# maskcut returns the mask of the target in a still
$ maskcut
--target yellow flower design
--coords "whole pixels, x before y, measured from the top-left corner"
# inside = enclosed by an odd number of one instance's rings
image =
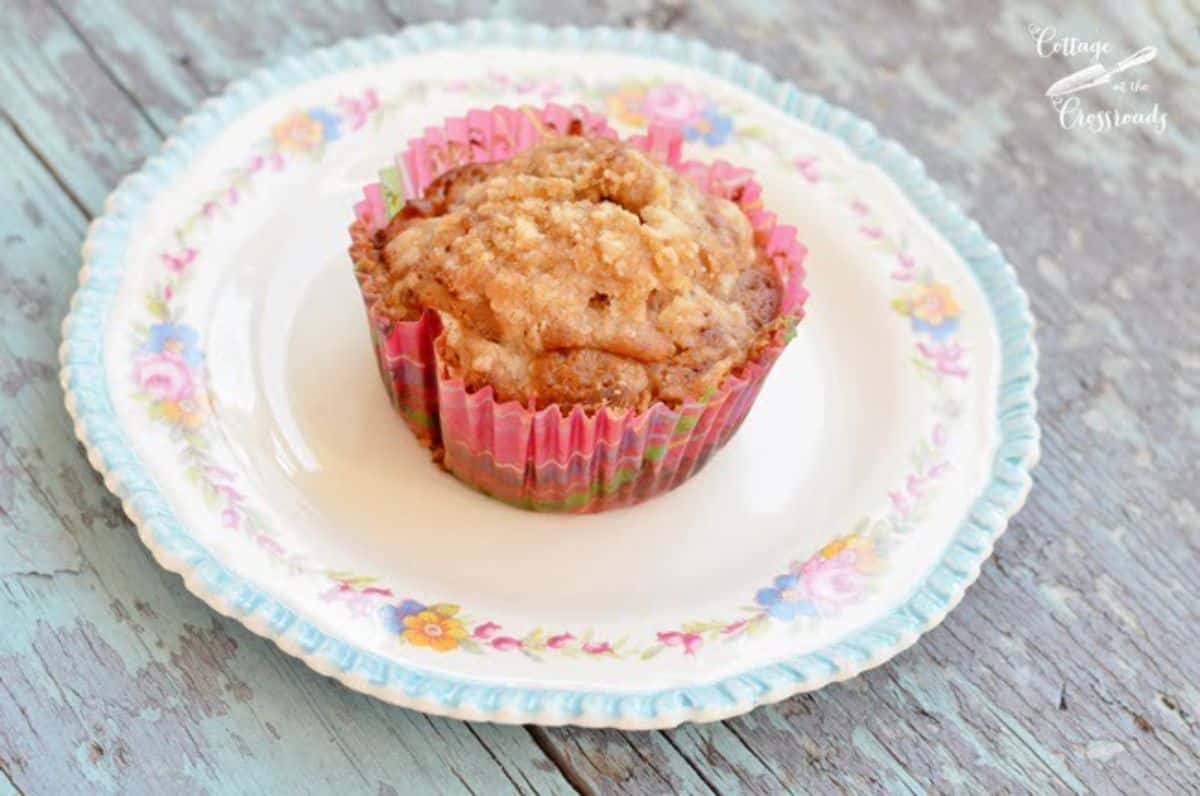
[[[640,106],[646,92],[645,86],[631,84],[625,86],[615,94],[609,95],[606,99],[606,105],[610,114],[623,123],[637,127],[645,126],[647,122],[645,117],[640,111]]]
[[[915,285],[903,298],[896,300],[896,309],[902,313],[933,326],[938,326],[948,320],[958,318],[962,309],[953,296],[951,287],[945,283],[929,282],[930,283]]]
[[[824,559],[833,559],[843,552],[848,550],[854,553],[855,568],[861,572],[869,572],[878,568],[879,561],[872,542],[861,535],[853,534],[833,540],[818,551],[818,555]]]
[[[304,111],[297,111],[276,124],[271,130],[271,134],[280,149],[298,152],[308,151],[323,142],[326,127],[320,121]]]
[[[417,613],[404,617],[403,622],[405,628],[400,635],[405,641],[414,645],[428,647],[438,651],[448,651],[458,646],[460,640],[467,636],[467,631],[457,619],[439,614],[430,610],[424,610]]]
[[[834,557],[847,547],[847,546],[854,537],[850,536],[845,536],[834,540],[823,547],[819,551],[819,555],[823,558],[829,559]]]
[[[178,401],[162,401],[160,405],[162,416],[171,425],[180,424],[190,429],[199,427],[203,419],[200,413],[189,409]]]

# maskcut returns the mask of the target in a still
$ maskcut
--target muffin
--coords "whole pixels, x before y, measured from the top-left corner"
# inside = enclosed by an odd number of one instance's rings
[[[351,255],[364,297],[385,386],[410,426],[451,473],[493,496],[536,510],[592,511],[631,504],[676,486],[692,474],[732,435],[802,312],[802,247],[758,205],[759,190],[743,169],[679,162],[679,133],[661,129],[623,143],[599,117],[552,107],[541,110],[474,112],[413,143],[381,186],[370,186],[353,227]]]

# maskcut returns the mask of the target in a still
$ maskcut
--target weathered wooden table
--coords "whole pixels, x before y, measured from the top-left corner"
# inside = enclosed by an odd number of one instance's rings
[[[936,0],[856,12],[741,2],[739,12],[658,1],[469,4],[460,11],[389,2],[246,3],[5,0],[0,11],[0,187],[0,606],[0,793],[461,792],[1102,791],[1200,793],[1200,302],[1196,252],[1200,237],[1200,43],[1196,11],[1171,2],[1067,8],[1063,3],[948,7]],[[1033,494],[958,610],[914,648],[864,676],[727,722],[645,734],[475,725],[433,718],[380,703],[327,680],[203,605],[154,564],[74,441],[55,376],[59,325],[75,282],[84,228],[116,181],[154,151],[182,113],[255,65],[348,36],[488,12],[548,21],[663,27],[739,50],[774,71],[857,111],[906,144],[1005,249],[1029,291],[1040,326],[1044,455]],[[1159,57],[1135,75],[1148,86],[1140,95],[1100,94],[1103,103],[1158,105],[1169,116],[1164,133],[1133,124],[1104,132],[1064,129],[1041,93],[1087,58],[1038,57],[1027,26],[1056,26],[1059,37],[1111,42],[1110,61],[1151,43]]]

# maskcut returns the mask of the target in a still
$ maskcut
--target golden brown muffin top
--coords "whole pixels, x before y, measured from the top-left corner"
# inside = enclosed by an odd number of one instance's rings
[[[445,330],[438,344],[443,357],[472,390],[491,384],[499,399],[526,403],[645,408],[658,399],[672,405],[706,396],[769,341],[777,324],[781,287],[776,269],[755,243],[751,223],[735,203],[706,194],[670,168],[629,145],[599,137],[560,136],[497,164],[467,166],[445,173],[427,188],[422,199],[409,201],[377,237],[379,252],[373,272],[366,275],[368,290],[381,296],[386,312],[395,320],[414,320],[426,307],[438,310]]]

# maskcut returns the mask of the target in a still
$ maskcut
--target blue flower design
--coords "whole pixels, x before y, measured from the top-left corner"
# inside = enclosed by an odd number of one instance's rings
[[[799,616],[811,616],[817,614],[817,607],[810,602],[796,599],[791,595],[787,593],[799,583],[800,576],[793,574],[779,575],[774,580],[774,588],[765,588],[758,591],[755,597],[755,601],[760,607],[764,608],[769,616],[784,621],[791,621]]]
[[[167,322],[154,325],[150,327],[145,347],[150,352],[159,353],[170,351],[178,354],[189,366],[194,367],[198,365],[201,359],[201,353],[197,346],[199,336],[195,329],[183,324]]]
[[[387,605],[380,608],[379,615],[384,627],[390,632],[398,634],[404,630],[403,618],[424,611],[426,606],[414,600],[406,599],[398,605]]]
[[[707,145],[716,146],[725,143],[733,131],[733,117],[721,113],[715,105],[710,105],[703,112],[701,121],[684,129],[684,135],[687,140],[694,140],[700,137]]]
[[[327,142],[333,141],[339,139],[340,133],[341,117],[334,113],[324,109],[318,108],[308,110],[308,116],[322,125],[322,141]]]
[[[396,634],[402,632],[402,618],[399,616],[397,607],[392,605],[385,605],[380,608],[378,612],[381,621],[386,630],[391,633]]]
[[[410,599],[405,599],[397,608],[400,618],[415,614],[425,610],[427,606],[417,601]]]
[[[942,340],[951,335],[959,328],[959,318],[949,318],[942,320],[939,324],[934,324],[914,316],[911,320],[912,328],[919,333],[927,333],[937,340]]]

